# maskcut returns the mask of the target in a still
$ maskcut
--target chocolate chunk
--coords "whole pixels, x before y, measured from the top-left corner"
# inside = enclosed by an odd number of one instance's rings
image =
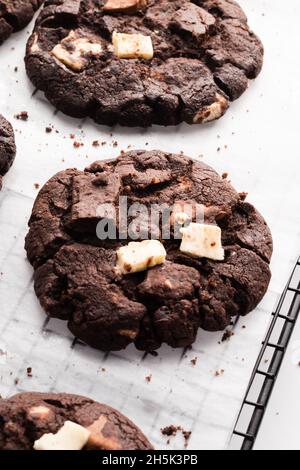
[[[192,3],[188,3],[186,2],[180,9],[176,11],[172,18],[170,22],[170,26],[180,33],[190,34],[194,39],[200,41],[210,32],[216,21],[215,17],[202,8],[199,7]]]

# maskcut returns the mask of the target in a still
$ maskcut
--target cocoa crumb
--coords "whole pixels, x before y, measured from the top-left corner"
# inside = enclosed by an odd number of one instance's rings
[[[162,436],[163,435],[169,437],[175,437],[179,431],[180,432],[181,432],[185,441],[184,447],[187,448],[188,444],[190,438],[192,433],[191,431],[187,431],[181,426],[169,425],[171,426],[165,426],[167,427],[161,429]],[[170,439],[168,439],[167,442],[168,445],[170,443]]]
[[[166,436],[176,436],[177,432],[180,430],[180,426],[169,425],[171,426],[166,426],[166,427],[161,429],[161,433]]]
[[[230,339],[234,334],[235,333],[229,330],[226,330],[223,335],[222,338],[221,342],[224,342]]]
[[[100,145],[98,140],[94,140],[92,143],[92,146],[96,147],[100,147],[98,146]]]
[[[46,134],[47,133],[51,133],[53,129],[49,126],[48,125],[45,129]]]
[[[222,179],[224,179],[224,180],[228,178],[228,176],[229,176],[227,172],[224,172],[222,175]]]
[[[27,121],[29,116],[27,111],[23,111],[15,115],[15,118],[19,120]]]
[[[193,366],[195,366],[197,363],[198,357],[193,358],[191,361],[190,361]]]
[[[245,201],[246,197],[247,199],[248,193],[246,192],[241,192],[240,194],[239,192],[240,199],[243,201]]]
[[[74,141],[73,144],[74,147],[77,148],[82,147],[84,144],[83,143],[78,141]]]
[[[30,367],[28,367],[26,371],[27,372],[27,376],[30,377],[32,377],[32,368]]]
[[[189,441],[190,438],[192,433],[191,431],[186,431],[182,429],[181,429],[185,442],[184,447],[187,448]]]
[[[39,183],[35,183],[34,185],[35,189],[39,189],[40,187]]]
[[[145,379],[149,384],[151,382],[152,378],[152,374],[150,374],[150,375],[145,377]]]

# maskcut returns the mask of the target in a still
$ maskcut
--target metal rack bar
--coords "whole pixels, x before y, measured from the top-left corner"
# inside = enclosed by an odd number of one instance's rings
[[[260,353],[252,374],[233,433],[235,435],[244,438],[240,450],[252,450],[270,398],[277,378],[290,340],[297,320],[300,312],[300,258],[299,258],[294,269],[291,277],[279,301],[276,311],[272,313],[272,318],[270,326],[262,345]],[[243,411],[247,407],[253,407],[248,426],[245,432],[239,431],[239,422]],[[261,376],[265,377],[256,401],[247,399],[254,388],[254,383],[257,376]],[[267,348],[273,349],[272,358],[267,371],[261,370],[262,363]],[[277,325],[279,320],[284,321],[281,329],[279,338],[277,343],[271,340],[274,330]],[[292,292],[292,296],[289,300],[289,298]]]

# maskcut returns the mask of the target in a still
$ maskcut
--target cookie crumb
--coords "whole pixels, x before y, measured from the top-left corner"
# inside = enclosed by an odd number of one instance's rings
[[[193,358],[191,361],[190,361],[193,366],[195,366],[197,363],[198,357]]]
[[[186,431],[183,429],[181,429],[181,431],[183,435],[185,442],[184,447],[187,448],[192,432],[190,431]]]
[[[27,111],[23,111],[15,115],[15,118],[19,120],[27,121],[29,117],[28,113]]]
[[[32,377],[33,376],[32,373],[32,367],[28,367],[26,370],[27,374],[28,377]]]
[[[248,195],[248,193],[246,192],[243,192],[239,193],[239,194],[241,201],[245,201]]]
[[[171,426],[166,426],[166,427],[161,429],[162,436],[163,435],[168,436],[168,437],[172,436],[176,436],[177,432],[180,430],[180,426],[170,425]]]
[[[224,342],[228,340],[233,336],[234,336],[234,332],[229,330],[226,330],[223,335],[222,338],[221,342]]]
[[[191,431],[187,431],[181,426],[169,425],[171,426],[165,426],[167,427],[161,429],[162,436],[163,435],[169,437],[175,437],[179,431],[180,432],[181,432],[185,441],[184,447],[187,448],[192,432]],[[168,439],[167,442],[168,445],[170,443],[170,439]]]
[[[46,134],[47,133],[51,133],[53,129],[49,126],[48,125],[45,129]]]
[[[40,184],[39,183],[35,183],[34,185],[35,189],[39,189],[40,188]]]
[[[82,147],[84,144],[83,143],[78,141],[74,141],[73,144],[74,147],[77,148]]]
[[[152,379],[152,374],[151,374],[147,376],[146,375],[145,380],[149,383],[150,383]]]

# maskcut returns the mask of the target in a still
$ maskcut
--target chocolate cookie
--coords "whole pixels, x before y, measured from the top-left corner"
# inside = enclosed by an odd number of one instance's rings
[[[149,450],[154,448],[138,428],[126,417],[111,407],[98,403],[88,398],[80,396],[68,394],[40,393],[33,392],[19,394],[7,399],[0,400],[0,420],[1,424],[0,435],[0,450],[58,450],[80,450],[81,445],[83,450]],[[66,422],[71,422],[71,428],[61,431]],[[55,434],[55,443],[53,437],[41,437],[48,433]],[[78,446],[78,440],[83,434],[83,438]]]
[[[2,178],[7,172],[11,166],[15,157],[16,149],[13,129],[11,125],[4,117],[0,115],[0,191],[2,187]]]
[[[113,125],[117,123],[128,126],[175,125],[183,121],[192,124],[209,122],[219,118],[226,112],[230,101],[238,98],[247,88],[249,79],[254,79],[260,72],[263,60],[263,47],[260,41],[249,29],[246,16],[234,0],[48,0],[38,18],[33,33],[28,42],[26,57],[27,73],[35,86],[44,91],[50,102],[60,110],[74,117],[89,116],[100,124]]]
[[[14,32],[16,32],[22,29],[30,22],[33,17],[35,12],[39,7],[43,0],[0,0],[0,45]]]
[[[72,169],[61,172],[48,181],[38,195],[29,224],[30,229],[26,239],[27,255],[35,270],[35,291],[43,307],[49,316],[66,320],[72,333],[93,347],[105,350],[120,350],[133,342],[138,349],[149,351],[156,349],[164,342],[173,347],[184,347],[194,343],[199,327],[212,331],[226,329],[234,316],[246,314],[255,308],[266,292],[270,278],[269,262],[272,254],[272,238],[266,223],[253,206],[245,202],[245,195],[237,193],[227,181],[222,179],[210,167],[183,156],[154,151],[131,151],[112,161],[97,162],[84,171]],[[183,240],[175,236],[177,226],[185,214],[186,207],[191,208],[190,221],[194,223],[200,207],[204,224],[191,224],[189,230],[196,228],[200,237],[204,229],[210,245],[196,243],[196,250],[201,244],[204,251],[197,256],[189,244],[190,233],[186,231]],[[151,237],[160,241],[138,243],[149,235],[151,229]],[[138,244],[127,245],[134,239]]]

